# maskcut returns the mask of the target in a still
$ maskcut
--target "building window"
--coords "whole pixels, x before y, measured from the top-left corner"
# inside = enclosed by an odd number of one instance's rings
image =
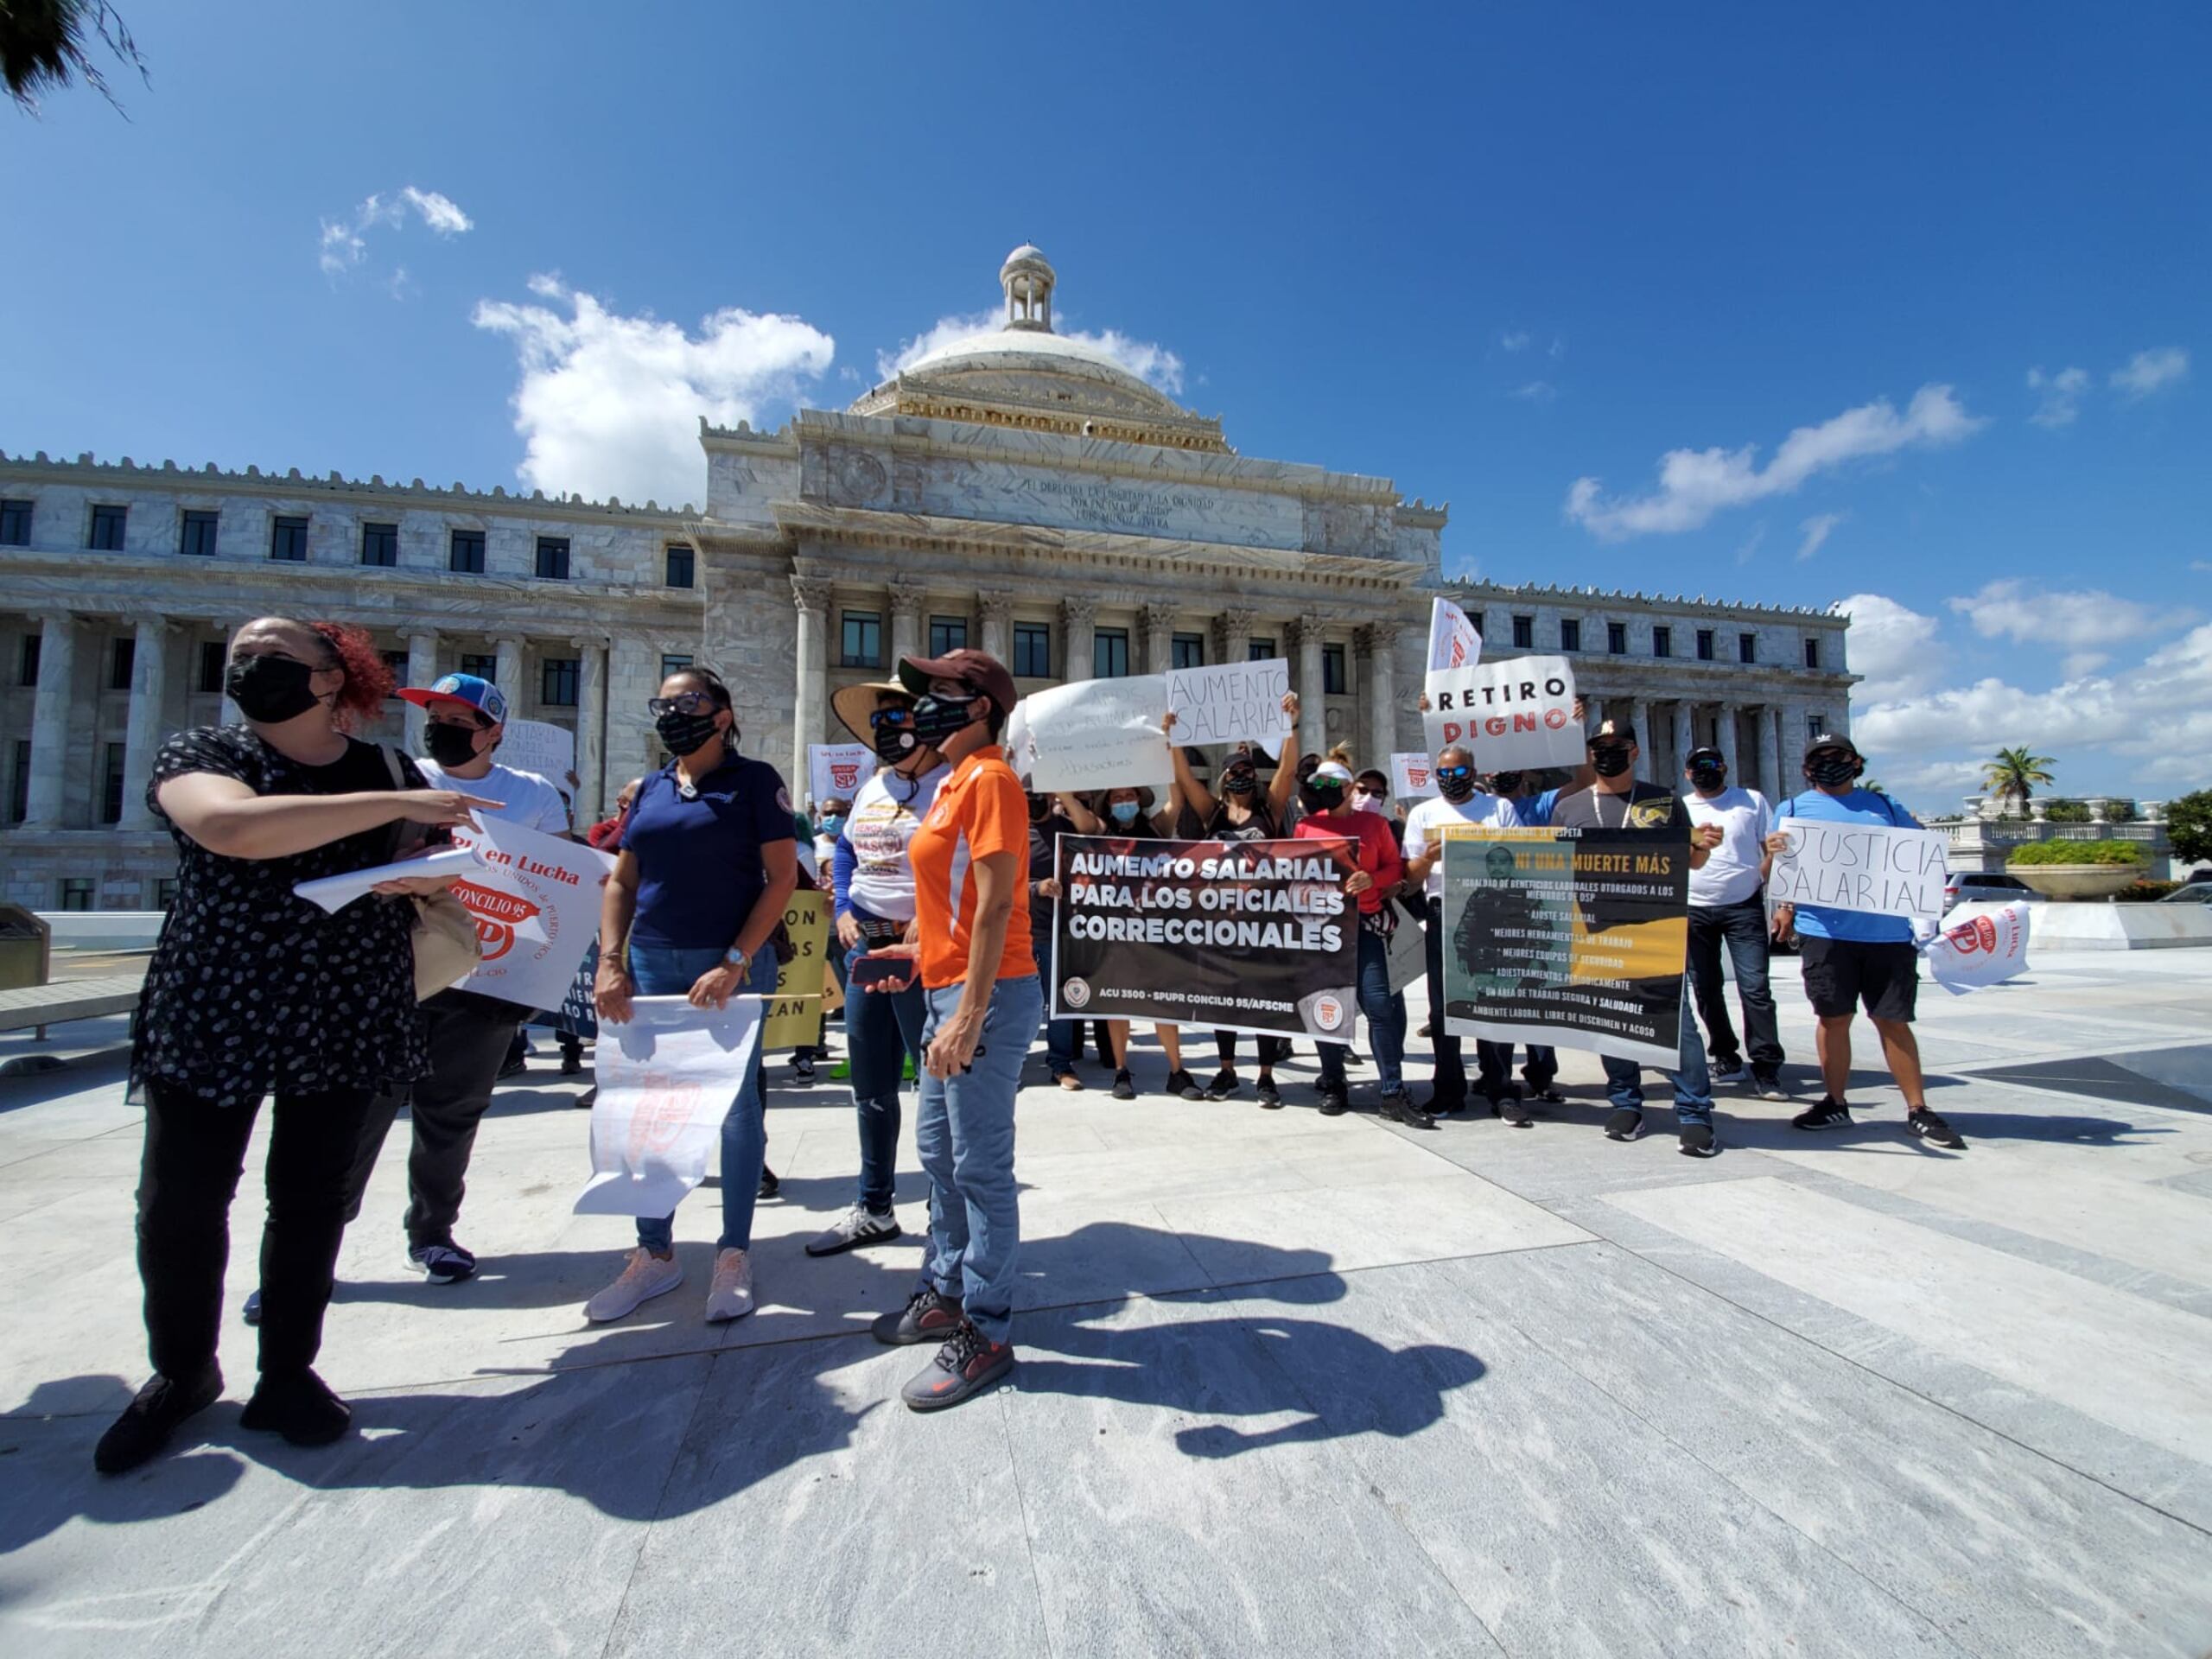
[[[13,762],[9,783],[8,822],[22,823],[28,816],[28,791],[31,766],[32,746],[29,740],[16,740],[13,748]]]
[[[1626,625],[1622,623],[1607,623],[1607,649],[1610,655],[1624,655],[1628,649]]]
[[[882,627],[880,613],[846,609],[841,615],[841,666],[874,669],[881,665],[882,648]]]
[[[1127,677],[1129,674],[1129,639],[1127,629],[1097,629],[1094,634],[1094,678]]]
[[[270,556],[272,561],[303,563],[307,560],[308,519],[305,518],[280,516],[273,518]]]
[[[92,508],[87,547],[99,550],[120,550],[124,548],[127,508],[121,505],[96,505]]]
[[[1048,624],[1033,622],[1015,622],[1013,630],[1013,672],[1016,677],[1049,678],[1051,675],[1050,628]]]
[[[460,658],[459,672],[497,683],[498,661],[496,654],[463,654]]]
[[[60,884],[60,908],[66,912],[89,912],[93,908],[94,882],[92,878],[63,878]]]
[[[121,819],[124,783],[125,745],[111,741],[104,746],[102,802],[100,822],[105,824],[116,824]]]
[[[1653,627],[1653,656],[1660,658],[1669,658],[1672,655],[1671,627],[1662,625]]]
[[[200,642],[196,687],[200,694],[220,694],[224,691],[227,651],[226,641],[218,639]]]
[[[410,657],[406,651],[386,650],[380,652],[383,660],[392,678],[396,694],[397,689],[406,686],[408,681]]]
[[[0,545],[29,546],[33,505],[30,500],[9,499],[0,502]]]
[[[1478,637],[1487,639],[1486,613],[1479,609],[1466,613],[1471,627]]]
[[[1803,639],[1803,651],[1804,666],[1808,669],[1816,670],[1821,666],[1819,638],[1808,636]]]
[[[135,665],[135,638],[118,638],[112,640],[109,666],[108,690],[118,691],[128,691],[131,689],[133,671]]]
[[[1263,661],[1275,659],[1279,655],[1276,638],[1270,637],[1250,637],[1248,641],[1248,661]]]
[[[968,643],[968,623],[965,618],[933,616],[930,619],[928,634],[930,657],[939,658],[951,651],[964,648]]]
[[[671,544],[664,550],[664,585],[671,588],[689,589],[695,586],[696,559],[694,549],[687,544]]]
[[[1346,695],[1349,690],[1345,647],[1341,645],[1325,645],[1322,651],[1323,689],[1325,695]]]
[[[1174,633],[1171,639],[1171,668],[1177,670],[1199,669],[1205,665],[1205,636],[1198,633]]]
[[[1560,648],[1566,652],[1579,652],[1582,649],[1580,620],[1574,619],[1563,619],[1560,625]]]
[[[206,510],[185,510],[181,516],[179,550],[180,556],[209,557],[215,555],[219,518],[217,512]]]
[[[390,523],[364,523],[359,560],[362,565],[385,568],[396,568],[397,562],[398,539],[397,524]]]
[[[1517,649],[1532,649],[1534,645],[1535,619],[1533,615],[1515,614],[1511,619],[1513,645]]]
[[[689,654],[664,654],[661,659],[661,678],[664,681],[672,676],[691,667],[695,659]]]
[[[156,904],[157,908],[165,912],[173,909],[179,892],[180,881],[175,878],[160,878],[156,882]]]
[[[1815,739],[1830,734],[1827,728],[1827,723],[1824,714],[1815,712],[1806,715],[1806,737],[1808,743]]]
[[[579,702],[580,658],[546,658],[542,661],[541,702],[547,707],[575,708]]]
[[[450,572],[464,574],[483,574],[486,568],[486,536],[481,531],[456,530],[450,532],[448,568]]]
[[[1700,629],[1696,632],[1695,641],[1696,660],[1708,662],[1715,660],[1715,634],[1713,629]]]
[[[566,581],[569,575],[570,541],[564,537],[538,537],[536,544],[536,575],[540,579]]]
[[[42,633],[26,633],[22,639],[19,658],[17,684],[23,687],[35,687],[38,683],[42,656]]]
[[[1749,664],[1757,662],[1757,635],[1753,632],[1746,632],[1738,634],[1739,663]]]

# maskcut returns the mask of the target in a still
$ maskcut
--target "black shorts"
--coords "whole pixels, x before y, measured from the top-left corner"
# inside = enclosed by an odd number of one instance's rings
[[[1834,939],[1800,935],[1803,982],[1815,1014],[1822,1018],[1849,1017],[1861,1002],[1872,1018],[1911,1023],[1916,1002],[1918,952],[1910,942],[1874,942]]]

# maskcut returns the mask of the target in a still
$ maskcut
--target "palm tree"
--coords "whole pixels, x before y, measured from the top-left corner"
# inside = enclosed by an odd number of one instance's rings
[[[2054,758],[2035,754],[2024,746],[2001,748],[1984,769],[1983,787],[2001,803],[2010,803],[2015,810],[2023,814],[2035,787],[2052,785]]]
[[[41,90],[67,87],[73,76],[97,89],[120,113],[121,106],[86,49],[92,35],[149,81],[146,66],[122,17],[106,0],[0,0],[0,82],[22,111],[35,115]]]

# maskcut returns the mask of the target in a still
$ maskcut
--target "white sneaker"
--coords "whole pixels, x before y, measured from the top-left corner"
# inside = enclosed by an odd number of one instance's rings
[[[804,1248],[807,1255],[818,1257],[839,1253],[861,1246],[899,1238],[901,1230],[893,1213],[877,1214],[868,1211],[863,1205],[856,1204],[831,1227],[808,1242]]]
[[[611,1321],[626,1316],[646,1300],[676,1288],[683,1280],[682,1267],[674,1255],[663,1259],[641,1246],[631,1251],[625,1268],[618,1279],[588,1301],[583,1310],[587,1319],[594,1323]]]
[[[718,1254],[704,1315],[709,1323],[728,1322],[753,1313],[754,1306],[752,1269],[747,1251],[735,1249],[722,1249]]]

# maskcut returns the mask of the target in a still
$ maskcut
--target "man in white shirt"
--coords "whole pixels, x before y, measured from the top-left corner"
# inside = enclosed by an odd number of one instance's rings
[[[1682,799],[1694,826],[1717,826],[1722,840],[1689,875],[1688,962],[1697,1007],[1706,1027],[1715,1084],[1745,1081],[1744,1060],[1727,1007],[1720,954],[1724,941],[1732,960],[1750,1052],[1750,1080],[1762,1098],[1786,1099],[1779,1073],[1784,1057],[1769,977],[1769,942],[1763,890],[1771,858],[1763,845],[1775,826],[1773,807],[1759,791],[1728,786],[1726,760],[1716,747],[1698,747],[1687,760],[1684,774],[1691,787]]]

